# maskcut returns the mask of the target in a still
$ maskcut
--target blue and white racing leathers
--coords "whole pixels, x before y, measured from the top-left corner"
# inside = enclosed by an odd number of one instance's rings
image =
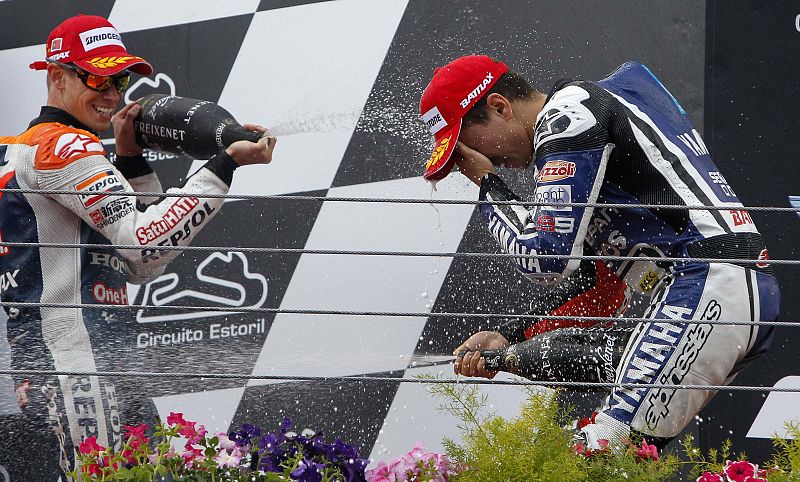
[[[515,206],[481,205],[483,218],[505,252],[526,255],[546,254],[623,256],[631,259],[611,259],[606,262],[634,291],[652,295],[646,317],[654,320],[637,324],[616,374],[617,382],[665,385],[726,385],[745,364],[769,348],[773,327],[696,323],[687,320],[774,320],[778,314],[780,296],[778,284],[769,267],[766,247],[752,220],[709,155],[708,150],[681,106],[646,66],[629,61],[602,81],[565,81],[556,86],[538,115],[534,140],[537,175],[535,201],[551,204],[528,210]],[[591,446],[599,439],[618,441],[634,430],[655,439],[675,437],[713,396],[714,391],[646,388],[612,390],[595,422],[582,430]],[[579,259],[514,257],[518,269],[536,282],[557,283],[576,269]],[[698,206],[714,206],[722,209],[661,209],[563,206],[564,202]],[[482,179],[481,199],[504,200],[513,196],[498,176],[491,174]],[[636,261],[640,257],[729,258],[723,263]],[[737,263],[736,259],[763,260],[758,264]]]

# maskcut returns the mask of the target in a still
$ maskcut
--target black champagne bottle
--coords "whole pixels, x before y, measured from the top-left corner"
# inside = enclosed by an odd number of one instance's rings
[[[137,101],[141,106],[141,110],[134,122],[134,127],[137,143],[142,147],[186,156],[197,159],[207,159],[236,141],[245,140],[256,142],[263,135],[259,132],[249,131],[239,124],[228,111],[213,102],[161,94],[152,94]]]

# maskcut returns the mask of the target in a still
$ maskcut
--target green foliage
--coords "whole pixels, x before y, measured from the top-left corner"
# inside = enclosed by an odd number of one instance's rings
[[[770,482],[800,481],[800,423],[790,421],[785,424],[788,438],[784,439],[777,436],[773,436],[773,444],[775,452],[770,460],[765,466],[765,468],[772,469],[776,467],[781,470],[774,470],[768,473],[767,477]]]
[[[559,407],[555,394],[528,388],[528,399],[521,407],[519,416],[508,420],[493,414],[480,416],[487,404],[486,396],[481,396],[475,384],[432,384],[430,390],[445,400],[439,408],[458,418],[462,441],[445,440],[444,445],[448,456],[466,470],[450,480],[461,482],[485,481],[641,481],[670,480],[677,472],[679,461],[674,455],[658,461],[645,459],[636,456],[636,447],[632,445],[616,451],[607,450],[593,453],[590,457],[576,455],[572,438],[573,430],[563,428],[569,419],[569,412]]]
[[[694,439],[691,434],[687,434],[682,441],[683,449],[690,467],[690,472],[694,479],[706,472],[717,473],[722,473],[726,460],[731,460],[731,444],[730,440],[724,441],[720,449],[713,448],[709,449],[707,454],[704,454],[699,448],[694,445]]]

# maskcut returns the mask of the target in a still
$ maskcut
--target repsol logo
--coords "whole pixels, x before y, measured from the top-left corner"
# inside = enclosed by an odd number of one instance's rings
[[[462,108],[466,109],[472,100],[479,98],[480,96],[487,87],[494,80],[493,75],[490,71],[484,80],[473,89],[468,95],[468,96],[461,101],[460,104]]]
[[[204,202],[203,209],[195,211],[187,221],[185,222],[180,230],[174,232],[167,238],[158,243],[158,246],[168,246],[166,245],[176,246],[180,245],[191,238],[193,229],[202,225],[216,210],[207,203]],[[141,251],[142,259],[146,262],[157,259],[167,250],[158,250],[154,248],[148,248]]]

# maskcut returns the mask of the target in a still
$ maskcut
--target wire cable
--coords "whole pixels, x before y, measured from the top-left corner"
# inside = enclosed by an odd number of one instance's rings
[[[485,319],[502,318],[512,318],[542,320],[572,320],[586,322],[630,322],[675,323],[721,325],[769,326],[800,327],[800,322],[792,321],[711,320],[678,320],[666,318],[624,317],[594,317],[590,316],[546,315],[502,313],[433,312],[403,312],[381,311],[290,309],[255,307],[188,306],[164,305],[129,305],[107,304],[57,303],[26,302],[0,301],[0,306],[28,308],[55,308],[121,310],[141,310],[145,309],[203,311],[224,314],[239,314],[243,313],[348,316],[450,318],[481,318]]]
[[[680,205],[608,203],[574,203],[570,202],[558,203],[551,202],[475,200],[399,198],[346,197],[326,196],[290,195],[211,194],[116,191],[103,194],[110,197],[138,196],[147,197],[193,197],[213,199],[252,200],[278,200],[301,201],[374,203],[409,204],[481,205],[486,204],[498,205],[586,207],[631,208],[685,210],[704,210],[715,211],[737,210],[781,212],[800,212],[800,207],[764,206],[730,206]],[[77,195],[86,195],[82,192],[73,190],[51,190],[8,188],[0,188],[0,192],[26,194],[52,195],[56,194]]]
[[[271,375],[227,373],[165,372],[116,371],[71,371],[49,370],[0,370],[0,375],[70,376],[81,377],[107,377],[180,378],[212,379],[231,380],[235,379],[289,381],[354,381],[418,383],[425,384],[464,384],[532,386],[559,387],[628,388],[705,390],[722,391],[720,390],[754,392],[800,392],[800,387],[731,386],[727,385],[679,385],[657,384],[553,381],[523,380],[456,379],[414,378],[366,375],[344,376]]]
[[[782,259],[754,260],[749,259],[711,258],[656,257],[648,256],[579,255],[541,254],[491,253],[467,252],[427,252],[348,250],[292,248],[248,247],[236,247],[233,251],[246,253],[301,254],[324,255],[379,256],[474,258],[552,259],[596,260],[601,261],[624,261],[628,260],[681,263],[726,263],[750,265],[800,265],[800,260]],[[89,249],[184,251],[192,251],[207,252],[225,250],[227,247],[203,246],[170,246],[148,245],[95,244],[77,243],[52,243],[8,242],[2,241],[0,246],[19,247],[70,249],[74,248]]]

